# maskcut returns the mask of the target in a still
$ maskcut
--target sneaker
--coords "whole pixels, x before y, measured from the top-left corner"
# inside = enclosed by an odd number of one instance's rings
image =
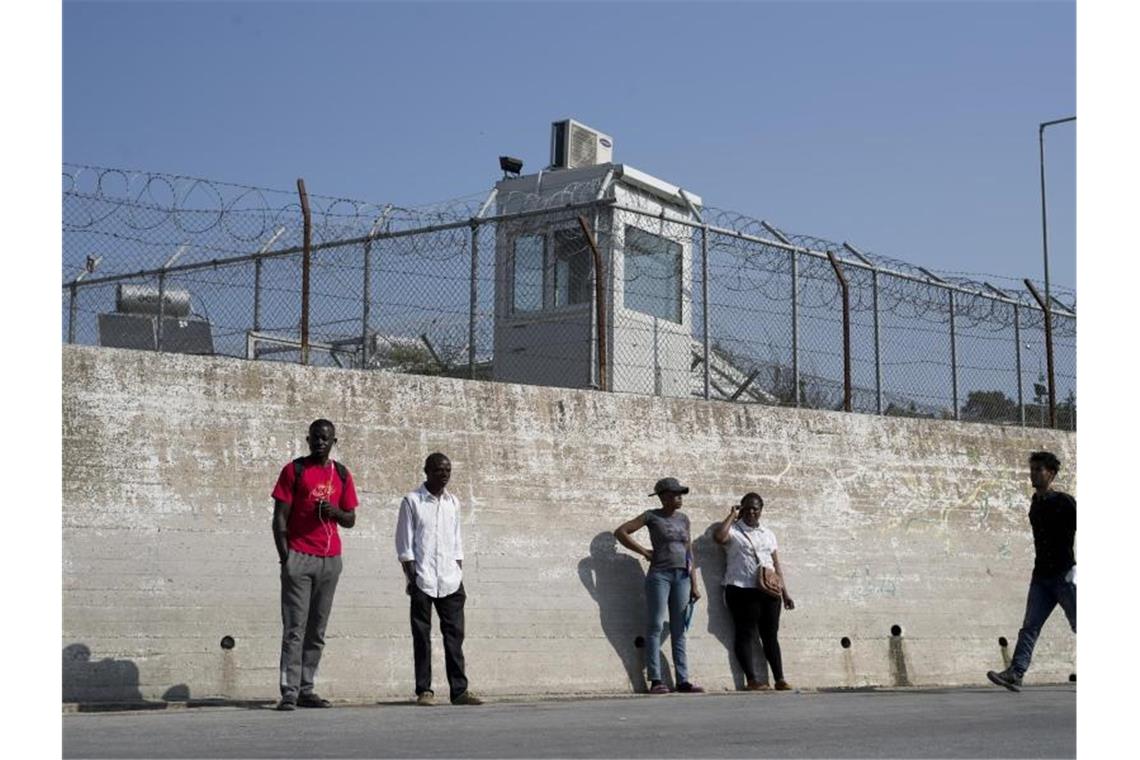
[[[774,689],[778,691],[782,691],[793,690],[793,686],[786,681],[782,679],[775,681]]]
[[[704,689],[698,685],[686,681],[678,684],[677,691],[681,693],[704,693]]]
[[[309,693],[300,695],[297,700],[297,706],[307,708],[329,708],[333,705],[328,700],[320,698],[316,693]]]
[[[419,706],[431,706],[435,704],[434,691],[428,690],[417,695],[415,704]]]
[[[469,691],[465,691],[453,699],[451,701],[453,705],[480,705],[484,704],[483,700],[476,695]]]
[[[670,694],[670,688],[660,681],[653,681],[649,689],[649,694]]]
[[[282,698],[277,704],[275,709],[278,711],[294,711],[296,708],[296,704],[293,700]]]
[[[1010,668],[999,672],[988,671],[987,676],[990,681],[997,685],[1002,686],[1011,691],[1016,692],[1021,691],[1022,677],[1014,673]]]
[[[771,688],[768,683],[756,681],[748,681],[745,687],[745,690],[750,691],[765,691]]]

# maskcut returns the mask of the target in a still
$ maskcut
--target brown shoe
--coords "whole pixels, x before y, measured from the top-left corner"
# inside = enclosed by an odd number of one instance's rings
[[[771,688],[768,683],[756,681],[748,681],[744,690],[751,691],[765,691]]]
[[[793,690],[793,686],[791,686],[787,681],[780,679],[782,680],[777,680],[774,686],[774,690],[782,691]]]
[[[452,705],[481,705],[484,703],[482,699],[469,691],[465,691],[452,700]]]
[[[435,705],[434,692],[430,690],[419,693],[416,699],[416,705],[421,706],[430,706]]]

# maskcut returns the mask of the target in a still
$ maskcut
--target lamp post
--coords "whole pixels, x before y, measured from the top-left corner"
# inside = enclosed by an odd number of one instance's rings
[[[1056,427],[1056,405],[1051,318],[1051,301],[1048,252],[1044,144],[1044,132],[1046,127],[1077,120],[1075,116],[1039,123],[1039,143],[1043,246],[1045,291],[1044,306],[1044,314],[1048,379],[1049,417],[1050,427]]]

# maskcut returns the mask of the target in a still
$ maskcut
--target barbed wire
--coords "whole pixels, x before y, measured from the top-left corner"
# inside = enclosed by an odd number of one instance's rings
[[[465,358],[469,375],[490,376],[492,359],[511,362],[509,342],[500,346],[498,319],[512,312],[518,251],[518,241],[534,236],[541,262],[531,275],[531,309],[568,308],[591,300],[591,252],[578,227],[578,214],[589,216],[599,250],[612,253],[627,307],[673,323],[695,341],[711,341],[717,365],[708,369],[716,397],[763,403],[787,403],[834,408],[842,401],[840,326],[842,289],[826,254],[830,250],[844,264],[855,349],[855,409],[918,416],[951,416],[962,402],[945,388],[952,370],[963,375],[963,392],[990,384],[1020,398],[1023,383],[1013,365],[1016,329],[1024,346],[1023,377],[1039,361],[1044,315],[1026,292],[1006,289],[1016,304],[990,294],[971,273],[939,273],[946,283],[934,282],[919,267],[872,252],[859,251],[875,268],[875,276],[839,243],[815,236],[787,233],[754,217],[713,207],[666,206],[650,194],[624,187],[601,174],[565,185],[552,174],[540,193],[529,177],[518,190],[508,181],[491,190],[416,208],[310,194],[313,240],[312,334],[376,368],[455,372]],[[104,319],[109,309],[92,307],[92,298],[106,299],[116,283],[148,282],[175,257],[180,268],[167,276],[168,286],[189,290],[193,315],[206,315],[222,353],[246,354],[246,341],[267,331],[282,337],[299,335],[300,311],[296,297],[303,229],[297,194],[168,174],[64,164],[63,211],[65,305],[77,317]],[[659,340],[657,324],[624,317],[618,320],[631,348],[619,361],[626,371],[645,378],[649,393],[669,372],[642,354]],[[561,316],[564,331],[525,351],[530,360],[555,364],[588,351],[591,323],[588,308],[581,317]],[[1054,338],[1062,353],[1055,376],[1072,381],[1076,319],[1054,312]],[[686,379],[668,382],[701,396],[702,352],[695,349]],[[68,299],[66,285],[102,256],[94,276]],[[871,357],[882,321],[881,388]],[[281,360],[298,355],[286,345],[265,356]],[[800,389],[794,388],[792,365],[798,355]],[[959,358],[952,359],[951,332],[959,339]],[[1057,287],[1054,292],[1075,302],[1073,292]],[[708,336],[697,314],[707,311]],[[89,326],[79,340],[93,342]],[[798,343],[791,325],[799,317]],[[378,355],[364,350],[372,340]]]

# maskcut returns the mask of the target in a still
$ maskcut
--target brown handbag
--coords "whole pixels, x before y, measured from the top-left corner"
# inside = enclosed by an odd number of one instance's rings
[[[783,592],[783,582],[779,573],[773,569],[761,566],[758,570],[757,574],[756,583],[758,589],[767,594],[776,598],[782,598]]]
[[[745,534],[747,540],[757,562],[758,566],[756,577],[756,586],[759,590],[768,595],[777,598],[782,598],[783,594],[783,583],[782,578],[778,572],[772,568],[768,568],[760,564],[759,556],[751,537]]]

